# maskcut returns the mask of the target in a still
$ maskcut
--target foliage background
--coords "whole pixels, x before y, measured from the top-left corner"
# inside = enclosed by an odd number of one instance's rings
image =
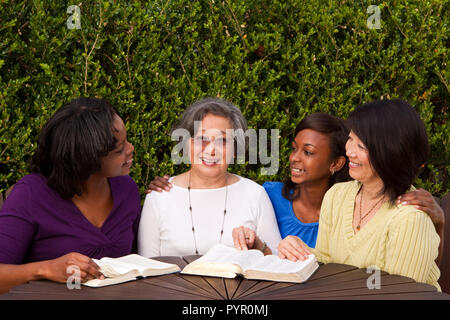
[[[116,106],[127,125],[129,141],[135,145],[135,159],[131,173],[142,192],[155,175],[181,173],[185,167],[172,165],[170,152],[175,143],[171,141],[169,133],[172,124],[188,105],[203,96],[217,96],[228,99],[240,107],[252,128],[280,129],[280,169],[277,175],[263,177],[257,165],[234,165],[229,170],[260,182],[284,179],[288,174],[288,159],[291,135],[298,121],[311,112],[323,111],[345,118],[357,105],[379,98],[403,98],[416,107],[426,125],[432,147],[432,157],[416,180],[416,186],[425,188],[440,197],[450,190],[449,174],[450,170],[449,86],[450,72],[448,63],[449,1],[436,0],[392,1],[358,1],[234,0],[82,1],[71,3],[47,0],[13,1],[0,0],[0,192],[4,191],[28,172],[27,162],[33,153],[40,128],[57,109],[75,97],[84,96],[104,97]],[[81,8],[81,29],[69,29],[66,23],[70,16],[66,9],[73,3]],[[366,9],[374,3],[381,9],[381,29],[368,29],[366,22],[370,15]]]

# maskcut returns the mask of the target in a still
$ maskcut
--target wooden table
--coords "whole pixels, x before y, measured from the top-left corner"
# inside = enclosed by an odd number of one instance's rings
[[[321,266],[317,271],[306,283],[300,284],[249,280],[241,278],[231,279],[175,274],[147,278],[122,284],[99,288],[91,288],[83,286],[79,289],[69,290],[65,284],[60,284],[48,281],[34,281],[11,289],[9,293],[0,295],[0,300],[137,300],[141,299],[188,300],[294,300],[312,299],[317,300],[325,299],[370,300],[375,299],[380,300],[405,299],[450,300],[450,295],[438,292],[433,286],[416,282],[409,278],[393,275],[381,272],[380,289],[367,289],[367,281],[370,276],[365,269],[359,269],[353,266],[329,263]],[[182,268],[200,256],[189,256],[185,257],[159,257],[158,260],[177,264]]]

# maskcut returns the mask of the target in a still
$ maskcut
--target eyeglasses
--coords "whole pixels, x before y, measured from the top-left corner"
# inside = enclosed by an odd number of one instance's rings
[[[226,147],[228,146],[228,142],[229,140],[224,136],[215,137],[211,137],[204,135],[200,135],[193,138],[194,142],[194,144],[202,145],[202,149],[206,148],[211,142],[214,143],[214,147],[217,148],[221,148]]]

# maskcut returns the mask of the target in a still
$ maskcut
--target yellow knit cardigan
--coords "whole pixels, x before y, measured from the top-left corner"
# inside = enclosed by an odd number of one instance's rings
[[[322,203],[316,247],[312,249],[318,260],[324,263],[332,262],[353,265],[360,268],[366,268],[374,266],[390,274],[395,274],[405,276],[434,286],[441,291],[438,281],[441,272],[435,262],[438,255],[438,250],[440,239],[429,216],[413,206],[391,206],[388,202],[384,203],[372,218],[355,234],[352,227],[355,198],[361,186],[358,180],[336,184],[327,192]]]

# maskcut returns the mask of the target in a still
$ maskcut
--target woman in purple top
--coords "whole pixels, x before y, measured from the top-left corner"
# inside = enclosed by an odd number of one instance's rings
[[[79,98],[58,110],[45,125],[40,134],[37,149],[33,156],[31,169],[32,173],[19,180],[0,211],[0,290],[31,280],[42,279],[65,282],[71,274],[67,272],[69,266],[77,266],[80,270],[80,277],[82,282],[95,278],[102,278],[99,268],[90,258],[117,257],[132,253],[136,248],[136,236],[140,215],[140,197],[137,185],[128,174],[130,170],[134,148],[128,141],[124,123],[115,110],[109,103],[101,99]]]

